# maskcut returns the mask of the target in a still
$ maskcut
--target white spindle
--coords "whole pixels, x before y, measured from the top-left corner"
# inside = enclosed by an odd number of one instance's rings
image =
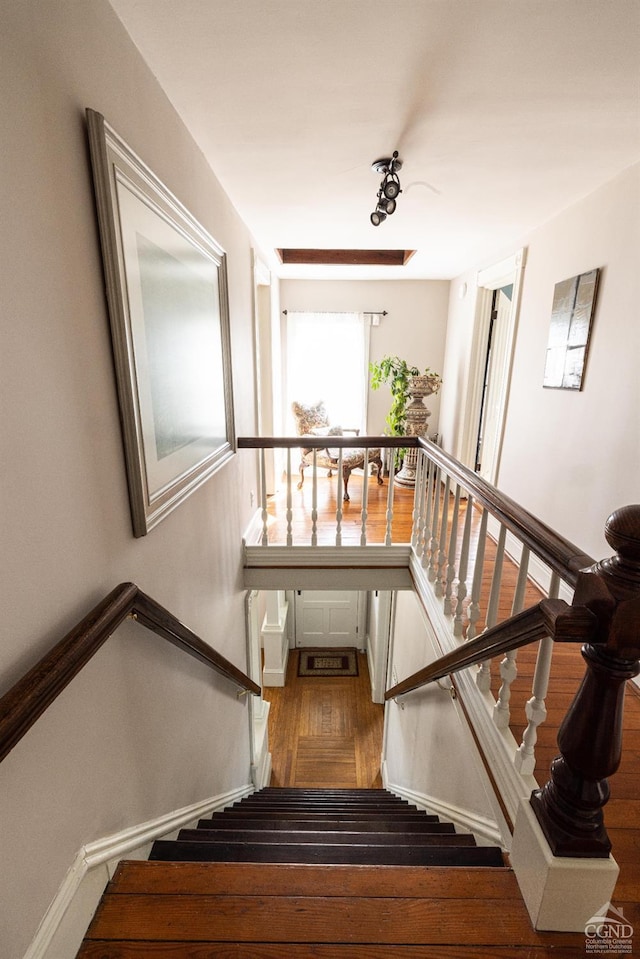
[[[263,448],[260,453],[261,493],[261,507],[262,533],[261,546],[268,546],[268,517],[267,502],[266,475],[265,448]]]
[[[440,534],[438,556],[438,570],[435,588],[436,596],[442,597],[444,592],[443,585],[446,573],[446,566],[447,554],[445,549],[447,538],[450,486],[450,478],[448,474],[446,476],[441,516]]]
[[[510,708],[511,686],[517,675],[517,649],[507,652],[500,665],[500,671],[502,682],[493,713],[493,718],[497,727],[503,729],[508,728],[510,721]],[[523,545],[520,561],[518,577],[512,605],[511,616],[515,615],[523,609],[527,582],[530,551],[527,547]]]
[[[415,479],[414,494],[412,516],[411,539],[411,544],[415,550],[419,544],[420,534],[420,523],[422,512],[422,504],[423,480],[422,478],[424,462],[421,450],[416,450],[417,454],[415,472]]]
[[[366,524],[368,512],[368,481],[369,477],[368,462],[368,448],[364,449],[364,466],[363,485],[362,500],[361,523],[361,532],[360,545],[365,547],[367,542],[366,533]]]
[[[537,729],[545,721],[547,714],[545,699],[547,695],[553,649],[553,640],[549,635],[540,640],[534,675],[532,690],[532,696],[528,701],[525,708],[528,724],[521,743],[514,758],[515,767],[523,775],[533,775],[536,763],[535,754],[535,745],[537,741]],[[558,598],[560,578],[554,573],[551,578],[549,593],[549,598]]]
[[[427,569],[431,546],[433,511],[433,490],[436,467],[434,463],[429,460],[426,496],[426,511],[424,529],[424,544],[422,558],[422,567]]]
[[[388,485],[387,500],[386,521],[385,546],[392,546],[393,501],[394,497],[394,474],[392,469],[388,475]]]
[[[488,511],[483,509],[479,531],[478,542],[474,566],[474,573],[472,585],[471,602],[469,608],[469,625],[467,633],[467,639],[473,639],[477,634],[477,623],[480,616],[480,600],[486,541],[486,534],[488,518]]]
[[[429,565],[428,579],[432,582],[436,581],[437,572],[438,550],[438,529],[440,506],[440,492],[441,484],[440,469],[437,468],[435,474],[434,481],[432,521],[430,546],[431,550]]]
[[[292,531],[292,487],[291,464],[291,448],[287,448],[286,463],[286,481],[287,485],[286,492],[286,540],[287,546],[291,546],[293,542]]]
[[[445,615],[451,615],[452,611],[452,595],[453,583],[456,574],[455,561],[456,548],[457,544],[459,511],[461,490],[459,484],[456,484],[456,489],[449,542],[449,550],[445,592],[444,609]]]
[[[338,462],[337,471],[336,494],[336,546],[342,546],[342,529],[343,507],[343,493],[342,489],[343,477],[343,450],[341,446],[338,450]]]
[[[312,504],[311,517],[312,523],[311,546],[317,546],[317,515],[318,517],[317,502],[317,451],[314,447],[313,451],[312,468]]]
[[[454,621],[454,636],[458,637],[462,636],[463,630],[463,602],[467,594],[467,577],[470,542],[473,500],[469,493],[467,500],[458,574],[458,581],[456,607]]]
[[[496,625],[498,619],[499,599],[502,582],[502,575],[506,534],[506,528],[501,524],[496,552],[487,615],[487,627],[490,628]],[[489,692],[491,684],[491,660],[485,660],[481,665],[476,677],[476,683],[483,692]]]

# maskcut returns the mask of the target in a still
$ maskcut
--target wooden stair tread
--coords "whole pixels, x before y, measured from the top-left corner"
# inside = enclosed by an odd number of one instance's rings
[[[520,900],[521,896],[515,876],[511,870],[480,866],[471,871],[465,867],[366,865],[259,864],[232,862],[184,862],[131,860],[120,862],[108,887],[110,894],[150,892],[161,894],[238,894],[250,889],[256,894],[305,896],[317,894],[320,887],[324,896],[364,895],[369,897],[399,895],[404,897],[475,898],[479,897]]]
[[[267,842],[222,842],[218,843],[189,841],[158,841],[153,844],[150,860],[169,859],[176,861],[195,861],[211,859],[233,861],[312,863],[340,863],[432,865],[484,865],[503,866],[503,860],[500,851],[492,847],[466,846],[440,844],[433,846],[403,845],[399,843],[393,846],[368,844],[363,846],[343,844],[328,845],[317,843],[289,843],[271,844]]]
[[[300,897],[248,895],[206,896],[128,895],[106,895],[91,925],[87,939],[172,940],[186,942],[228,941],[259,942],[405,944],[463,944],[492,945],[535,944],[545,940],[545,936],[533,930],[524,905],[511,900],[493,900],[493,921],[488,923],[486,905],[481,901],[466,899],[358,897]],[[584,948],[584,934],[566,934],[567,944]]]
[[[548,946],[516,945],[448,945],[342,944],[259,943],[189,943],[162,941],[149,941],[112,940],[95,942],[85,941],[76,959],[520,959],[548,959],[550,954],[556,959],[576,959],[581,955],[576,946],[554,946],[551,954]]]
[[[238,842],[339,844],[378,845],[382,844],[441,845],[451,845],[464,846],[475,845],[474,837],[469,834],[460,834],[453,831],[431,832],[415,832],[392,833],[345,831],[331,832],[327,831],[285,830],[221,830],[198,828],[180,830],[177,837],[178,841],[204,841],[216,843]]]
[[[259,808],[248,810],[237,809],[233,807],[225,811],[213,813],[211,818],[215,819],[231,817],[241,818],[245,817],[258,818],[300,818],[302,813],[305,819],[315,819],[322,820],[326,818],[329,813],[324,813],[310,810],[306,807],[296,810],[263,810]],[[354,811],[338,812],[331,810],[331,817],[346,821],[357,819],[376,819],[385,818],[385,814],[381,812],[365,811]],[[395,812],[393,818],[398,821],[410,821],[415,819],[424,820],[425,818],[434,820],[438,817],[429,816],[425,811],[409,807],[406,811]]]
[[[282,819],[229,819],[221,818],[216,820],[204,819],[199,821],[198,828],[206,829],[229,830],[241,829],[279,830],[283,829],[317,831],[339,831],[380,832],[400,833],[404,831],[419,832],[451,832],[454,828],[452,824],[438,821],[436,817],[419,818],[409,821],[398,821],[395,817],[391,819],[317,819],[313,820],[305,819],[286,820]]]

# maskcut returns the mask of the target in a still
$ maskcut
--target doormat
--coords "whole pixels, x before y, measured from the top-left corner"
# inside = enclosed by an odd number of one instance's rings
[[[298,677],[327,677],[358,676],[357,652],[355,648],[338,648],[334,649],[310,648],[300,649],[298,669]]]

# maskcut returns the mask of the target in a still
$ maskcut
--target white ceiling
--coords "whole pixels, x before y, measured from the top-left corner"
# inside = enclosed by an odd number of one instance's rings
[[[640,159],[640,2],[631,0],[224,0],[109,0],[209,162],[270,263],[280,276],[363,278],[450,278],[494,254],[508,253],[531,230]],[[417,249],[405,268],[279,267],[273,252],[277,247]],[[370,170],[372,161],[396,149],[404,163],[397,212],[377,229],[369,223],[381,177]]]

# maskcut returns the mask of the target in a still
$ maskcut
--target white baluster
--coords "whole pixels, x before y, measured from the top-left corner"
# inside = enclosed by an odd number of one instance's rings
[[[343,507],[342,482],[343,482],[343,449],[341,446],[338,451],[337,481],[336,486],[337,493],[336,498],[337,502],[336,509],[336,546],[342,546],[342,529]]]
[[[475,638],[477,634],[477,623],[480,617],[480,599],[482,584],[482,580],[486,542],[486,534],[488,519],[488,513],[486,509],[483,509],[480,526],[475,560],[474,565],[474,573],[472,587],[471,602],[469,608],[469,627],[467,633],[467,640]]]
[[[393,473],[391,470],[388,476],[388,487],[387,500],[386,521],[385,546],[392,546],[392,533],[393,511],[394,488]]]
[[[291,546],[293,542],[292,531],[292,488],[291,465],[291,448],[287,448],[286,461],[287,488],[286,489],[286,519],[287,529],[286,540],[287,546]]]
[[[360,545],[365,547],[367,542],[366,533],[366,524],[368,512],[368,481],[369,477],[368,462],[368,448],[366,448],[364,452],[365,457],[364,462],[363,488],[362,499],[361,524],[361,532]]]
[[[450,483],[450,478],[447,473],[446,477],[441,518],[440,535],[438,557],[438,572],[435,587],[435,592],[437,597],[442,597],[444,592],[443,585],[446,572],[446,565],[447,555],[445,549],[446,545],[449,507]]]
[[[498,617],[499,599],[502,580],[502,575],[506,534],[506,528],[501,524],[496,552],[487,615],[487,629],[496,625]],[[481,665],[476,677],[476,682],[480,691],[489,692],[491,684],[491,660],[485,660]]]
[[[428,475],[426,495],[426,510],[424,532],[424,543],[422,559],[422,565],[424,569],[428,567],[432,533],[433,509],[433,491],[436,468],[435,464],[430,460],[428,462]]]
[[[510,709],[511,687],[513,682],[517,676],[517,649],[507,652],[500,665],[500,671],[502,682],[493,713],[494,722],[498,728],[508,728],[510,721]],[[520,561],[518,577],[512,605],[511,615],[514,616],[524,608],[524,602],[527,583],[530,552],[527,547],[523,545]]]
[[[523,775],[532,775],[535,768],[535,745],[537,741],[537,728],[546,719],[547,713],[545,701],[547,694],[551,660],[553,648],[553,638],[545,637],[540,641],[533,682],[532,696],[527,703],[525,708],[528,724],[523,736],[522,742],[518,749],[514,758],[514,764],[517,770]]]
[[[528,701],[525,707],[528,724],[523,736],[522,742],[517,751],[514,760],[515,768],[524,775],[532,775],[535,768],[535,745],[537,741],[537,728],[545,721],[547,714],[546,703],[553,650],[553,639],[545,636],[540,642],[535,667],[532,690],[533,695]],[[558,598],[560,582],[558,574],[552,573],[548,594],[550,598]]]
[[[463,602],[467,594],[467,585],[466,580],[468,567],[473,501],[470,493],[467,498],[465,518],[458,575],[458,581],[456,607],[454,621],[454,636],[458,637],[462,636],[463,630]]]
[[[438,549],[438,528],[440,505],[440,495],[441,483],[440,470],[438,467],[435,473],[434,482],[432,522],[430,547],[431,551],[429,565],[428,579],[432,582],[436,581],[437,571]]]
[[[417,453],[415,471],[414,500],[413,501],[412,520],[411,543],[415,551],[419,542],[420,534],[420,520],[422,512],[421,502],[423,485],[422,481],[423,465],[423,460],[422,451],[418,449]]]
[[[449,542],[449,550],[445,592],[444,609],[445,615],[451,615],[452,611],[452,590],[456,572],[455,565],[455,557],[457,544],[460,495],[461,490],[459,484],[456,484],[456,489]]]
[[[317,451],[314,447],[313,451],[312,468],[312,504],[311,517],[312,523],[311,546],[317,546],[317,518],[318,514],[317,505]]]
[[[261,507],[262,529],[262,533],[261,546],[268,546],[268,515],[267,504],[266,473],[265,450],[263,447],[260,454],[261,490]]]

